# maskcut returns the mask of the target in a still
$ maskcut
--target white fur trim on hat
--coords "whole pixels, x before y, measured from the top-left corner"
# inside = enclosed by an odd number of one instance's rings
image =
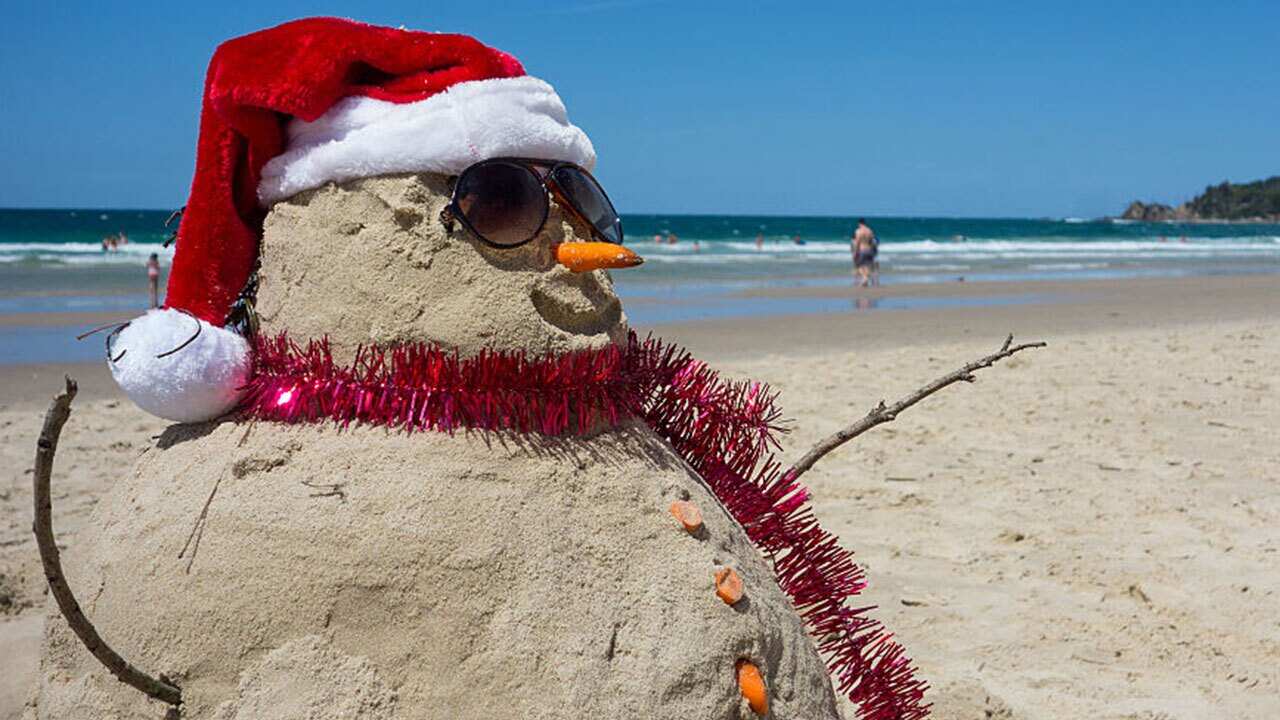
[[[217,327],[176,309],[152,310],[129,323],[111,343],[109,364],[113,377],[129,398],[143,410],[160,417],[179,422],[197,422],[215,418],[231,410],[239,401],[250,372],[250,347],[242,336],[228,329]],[[198,324],[200,333],[190,343],[170,353],[196,334]]]
[[[458,173],[478,161],[507,155],[572,162],[591,170],[595,162],[595,151],[584,131],[568,122],[565,106],[548,82],[524,76],[464,82],[417,102],[398,104],[360,96],[343,98],[316,121],[290,120],[286,150],[265,164],[257,190],[260,204],[266,207],[282,199],[326,183],[403,172]]]

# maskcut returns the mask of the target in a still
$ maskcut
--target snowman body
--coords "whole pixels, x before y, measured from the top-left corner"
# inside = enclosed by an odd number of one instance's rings
[[[754,718],[739,692],[734,663],[746,658],[760,667],[769,690],[771,718],[836,718],[836,702],[823,662],[770,568],[743,531],[672,448],[640,421],[626,420],[576,438],[502,432],[410,433],[382,427],[228,421],[172,426],[107,493],[79,542],[66,553],[66,574],[102,635],[133,662],[171,678],[183,689],[182,717],[190,719],[309,718]],[[468,357],[488,348],[553,353],[602,347],[626,337],[625,318],[605,272],[574,274],[555,264],[550,246],[586,235],[555,208],[540,238],[517,249],[497,250],[439,222],[449,188],[439,175],[372,177],[306,192],[276,205],[265,224],[258,303],[263,332],[330,338],[336,358],[349,359],[361,345],[432,341]],[[56,611],[50,611],[40,683],[26,712],[29,720],[95,717],[160,718],[165,709],[114,680],[77,641]],[[726,566],[742,577],[746,595],[732,606],[717,598],[712,577]],[[702,509],[703,529],[688,534],[667,510],[678,499]]]

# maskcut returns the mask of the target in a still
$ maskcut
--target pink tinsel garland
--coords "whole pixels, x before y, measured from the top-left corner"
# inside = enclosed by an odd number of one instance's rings
[[[780,416],[775,395],[759,383],[725,381],[682,349],[651,338],[640,341],[633,332],[624,346],[534,358],[522,352],[485,352],[467,360],[429,345],[360,349],[351,366],[335,365],[326,339],[299,346],[283,335],[255,340],[253,374],[243,408],[248,417],[289,422],[369,423],[412,430],[507,429],[551,435],[582,434],[598,422],[614,424],[627,415],[639,416],[697,471],[774,566],[778,582],[806,622],[839,687],[859,707],[863,720],[914,720],[928,715],[923,700],[925,687],[901,649],[879,622],[867,616],[868,607],[849,608],[845,602],[866,587],[862,572],[835,537],[820,527],[809,506],[807,490],[787,475],[773,454]]]

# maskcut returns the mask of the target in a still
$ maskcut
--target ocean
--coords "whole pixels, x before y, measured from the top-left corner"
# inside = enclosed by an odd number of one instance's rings
[[[1075,219],[998,219],[871,217],[869,221],[881,240],[880,266],[883,284],[1128,277],[1280,272],[1280,224],[1152,223]],[[643,267],[614,274],[623,297],[691,297],[768,286],[794,286],[848,282],[852,271],[848,240],[855,218],[703,215],[630,215],[623,218],[628,244],[646,259]],[[0,210],[0,313],[112,311],[134,306],[146,295],[144,262],[153,251],[167,268],[174,248],[165,248],[167,211],[79,209],[51,210]],[[130,241],[111,252],[102,251],[102,237],[123,232]],[[670,234],[679,238],[676,244],[655,241]]]
[[[1280,273],[1280,225],[1138,223],[1073,219],[974,219],[869,217],[880,239],[882,284],[1186,276],[1202,274]],[[848,238],[856,219],[827,217],[630,215],[623,218],[628,244],[647,260],[642,267],[613,273],[633,325],[642,327],[667,322],[750,315],[902,309],[960,303],[974,305],[1051,301],[1032,293],[953,299],[904,294],[850,303],[844,299],[745,298],[742,292],[757,288],[847,285],[852,281]],[[127,319],[147,307],[145,260],[154,251],[166,270],[174,248],[165,248],[167,211],[98,209],[20,210],[0,210],[0,363],[99,359],[98,343],[73,341],[82,327],[70,325],[80,312]],[[123,232],[130,241],[109,252],[102,250],[102,237]],[[669,234],[677,235],[677,244],[654,241]]]
[[[868,217],[881,241],[881,266],[884,282],[943,282],[958,279],[1029,280],[1045,278],[1280,271],[1280,225],[1211,223],[1147,223],[1074,219],[999,219]],[[715,282],[784,283],[790,280],[848,276],[850,270],[849,237],[855,218],[703,215],[630,215],[623,218],[628,245],[645,257],[646,266],[617,275],[624,284],[675,284]],[[58,294],[86,288],[125,291],[136,288],[146,256],[155,251],[166,265],[173,248],[164,249],[166,210],[22,210],[0,209],[0,269],[6,281],[34,273],[42,282],[5,283],[0,296]],[[123,231],[131,241],[114,253],[101,250],[102,237]],[[58,270],[92,269],[95,280],[78,271],[68,274],[75,282],[58,281]],[[654,236],[671,232],[679,238],[675,245],[654,243]],[[756,236],[763,235],[763,245],[757,249]]]
[[[1280,225],[1130,223],[1122,221],[1067,219],[873,218],[867,218],[881,240],[880,264],[884,282],[950,282],[962,277],[971,280],[1018,280],[1246,272],[1280,272]],[[657,282],[688,280],[743,280],[775,283],[794,278],[847,277],[851,271],[849,240],[856,218],[712,216],[646,216],[624,217],[629,243],[654,268],[648,279]],[[680,240],[675,246],[655,244],[654,234],[675,232]],[[763,234],[763,245],[757,249],[756,237]]]

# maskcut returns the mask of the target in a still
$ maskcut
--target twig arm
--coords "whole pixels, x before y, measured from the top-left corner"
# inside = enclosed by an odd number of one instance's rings
[[[1014,345],[1012,333],[1006,339],[999,351],[972,362],[953,372],[934,380],[908,396],[888,406],[882,401],[862,418],[819,442],[802,457],[787,473],[793,481],[809,469],[823,457],[845,443],[875,427],[895,420],[899,414],[929,396],[956,382],[975,382],[975,371],[991,367],[996,363],[1023,350],[1044,347],[1047,343],[1039,342]]]
[[[77,392],[76,382],[67,376],[65,390],[55,396],[45,418],[37,443],[34,471],[34,515],[33,528],[47,582],[61,612],[70,627],[90,652],[118,679],[151,697],[174,706],[182,703],[180,689],[164,679],[156,679],[131,664],[108,646],[82,611],[64,577],[59,552],[54,537],[51,516],[50,476],[61,431],[70,414],[71,404]]]

